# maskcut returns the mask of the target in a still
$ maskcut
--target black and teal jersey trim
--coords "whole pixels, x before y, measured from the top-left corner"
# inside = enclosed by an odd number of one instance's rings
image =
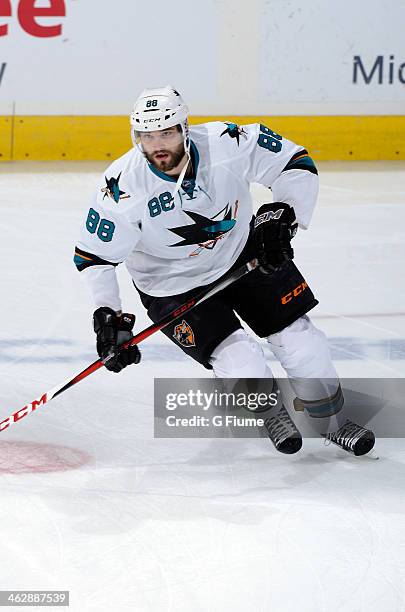
[[[76,247],[75,250],[74,258],[73,260],[79,272],[80,272],[91,266],[98,265],[110,265],[115,267],[119,263],[113,263],[103,259],[91,253],[86,252]]]
[[[313,160],[308,154],[307,150],[304,149],[294,154],[286,166],[284,167],[283,172],[285,171],[298,169],[305,170],[317,175],[318,173],[317,169]]]

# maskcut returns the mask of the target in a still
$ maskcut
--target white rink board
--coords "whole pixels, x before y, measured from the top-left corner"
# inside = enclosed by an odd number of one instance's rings
[[[299,0],[251,0],[209,0],[191,4],[185,0],[141,2],[131,0],[86,2],[82,0],[53,0],[65,6],[65,17],[30,17],[28,22],[42,26],[61,25],[61,33],[53,37],[35,36],[23,29],[17,10],[21,0],[12,0],[12,17],[0,16],[0,27],[8,26],[8,32],[1,37],[0,70],[4,66],[0,87],[0,115],[102,115],[127,114],[130,104],[143,88],[171,83],[183,93],[195,115],[208,115],[403,114],[405,107],[405,55],[403,43],[403,25],[405,21],[405,4],[396,0],[342,0],[338,3],[310,0],[304,3]],[[377,58],[382,57],[380,84],[378,68],[368,85],[360,75],[357,83],[353,83],[354,56],[360,56],[366,73],[370,74]],[[46,7],[53,3],[39,0],[36,5]]]

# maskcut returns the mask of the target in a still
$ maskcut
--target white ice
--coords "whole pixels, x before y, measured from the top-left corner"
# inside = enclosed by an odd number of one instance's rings
[[[375,448],[380,460],[357,459],[316,439],[305,439],[303,451],[290,457],[277,454],[267,440],[153,440],[153,378],[210,375],[162,336],[153,336],[143,344],[143,362],[115,376],[102,369],[0,435],[0,556],[0,589],[70,590],[70,608],[76,612],[121,610],[191,612],[197,611],[352,612],[396,612],[405,611],[405,452],[403,439],[379,439]],[[72,263],[72,252],[83,215],[104,163],[0,164],[1,262],[0,421],[69,376],[75,374],[96,359],[91,321],[92,303]],[[404,304],[405,220],[405,163],[320,163],[321,197],[310,229],[295,239],[296,260],[321,303],[310,316],[328,334],[339,375],[349,377],[405,378],[405,308]],[[123,268],[119,272],[125,309],[136,312],[138,331],[150,323]],[[265,201],[269,192],[257,186],[253,189],[256,203]],[[284,373],[274,360],[270,366],[279,377]]]

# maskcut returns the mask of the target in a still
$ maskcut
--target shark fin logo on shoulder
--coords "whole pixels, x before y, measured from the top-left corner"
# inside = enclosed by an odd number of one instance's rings
[[[132,197],[128,194],[127,194],[119,188],[119,181],[122,173],[121,171],[117,178],[112,177],[110,178],[105,177],[106,187],[101,189],[104,194],[103,199],[108,196],[112,199],[117,203],[122,199],[126,199]]]
[[[223,135],[228,134],[231,138],[235,138],[239,147],[240,137],[241,136],[243,136],[247,141],[247,134],[243,127],[236,124],[235,123],[225,122],[225,125],[228,127],[220,134],[221,138]]]

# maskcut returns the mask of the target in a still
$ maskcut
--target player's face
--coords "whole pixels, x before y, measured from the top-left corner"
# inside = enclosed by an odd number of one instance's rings
[[[140,142],[146,157],[155,167],[164,172],[170,171],[178,166],[182,160],[185,154],[184,145],[183,134],[176,126],[163,130],[159,130],[146,133],[143,132],[139,134]]]

